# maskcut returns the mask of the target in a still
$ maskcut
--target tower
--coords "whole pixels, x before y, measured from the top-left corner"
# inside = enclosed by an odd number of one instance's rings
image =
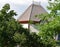
[[[18,21],[22,24],[28,24],[28,28],[33,32],[37,32],[37,30],[34,26],[36,25],[32,24],[29,24],[29,21],[32,21],[34,23],[39,23],[40,21],[40,19],[39,18],[34,15],[36,15],[44,13],[48,13],[47,12],[40,4],[41,3],[36,2],[32,2],[34,3],[30,5],[26,10],[18,19]]]

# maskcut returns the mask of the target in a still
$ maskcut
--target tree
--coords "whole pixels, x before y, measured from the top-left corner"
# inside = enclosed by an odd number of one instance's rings
[[[56,40],[56,35],[60,34],[60,0],[54,0],[52,3],[52,0],[50,0],[49,3],[48,9],[50,10],[50,13],[44,14],[39,15],[38,17],[40,17],[41,21],[40,20],[40,24],[38,24],[38,27],[40,31],[39,34],[40,37],[41,35],[42,41],[43,43],[47,45],[44,47],[55,47],[56,46],[56,42],[55,38]]]
[[[10,10],[10,5],[9,4],[5,4],[1,10],[0,11],[0,47],[6,47],[4,46],[9,47],[14,47],[16,43],[13,36],[17,33],[16,32],[22,33],[22,31],[27,30],[23,28],[21,24],[20,26],[20,22],[19,24],[13,17],[15,15],[17,15],[15,11],[14,13],[14,10]],[[19,36],[19,35],[18,34],[18,36]]]
[[[0,11],[0,47],[14,47],[18,45],[21,47],[41,47],[39,46],[44,47],[45,43],[44,45],[41,41],[40,35],[39,37],[36,33],[31,33],[27,30],[29,29],[24,29],[20,23],[16,21],[16,20],[12,17],[16,15],[16,11],[15,13],[14,10],[10,10],[10,5],[9,4],[5,4],[1,10]]]

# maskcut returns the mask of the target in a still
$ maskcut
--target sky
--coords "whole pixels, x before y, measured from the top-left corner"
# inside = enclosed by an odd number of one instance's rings
[[[40,3],[47,11],[46,7],[48,4],[48,0],[0,0],[0,9],[5,5],[3,4],[9,3],[10,4],[10,8],[11,10],[15,10],[15,11],[18,15],[13,18],[17,19],[28,7],[28,6],[32,4],[34,2],[32,1],[40,2]]]

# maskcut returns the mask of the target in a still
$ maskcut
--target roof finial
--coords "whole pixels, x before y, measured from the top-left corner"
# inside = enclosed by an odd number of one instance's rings
[[[33,5],[34,4],[34,0],[32,0]]]
[[[39,2],[32,0],[32,2],[33,4],[40,5],[41,2]]]

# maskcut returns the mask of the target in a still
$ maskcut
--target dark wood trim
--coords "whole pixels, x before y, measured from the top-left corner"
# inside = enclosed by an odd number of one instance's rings
[[[28,24],[30,22],[28,21],[18,21],[23,24]],[[33,21],[33,23],[39,23],[41,21]]]

